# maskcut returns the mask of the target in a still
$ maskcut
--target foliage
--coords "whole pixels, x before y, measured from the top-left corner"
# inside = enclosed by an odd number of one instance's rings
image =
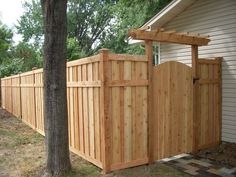
[[[37,45],[42,45],[43,39],[42,41],[43,31],[43,24],[40,0],[33,0],[29,1],[25,1],[23,5],[24,10],[24,14],[20,17],[20,20],[18,20],[18,25],[16,25],[17,33],[22,35],[23,39],[23,42],[30,42],[30,41],[34,43],[34,45],[39,46]]]
[[[38,68],[42,67],[42,61],[41,52],[36,49],[37,48],[32,45],[28,44],[24,42],[22,42],[15,46],[13,46],[11,47],[8,52],[8,57],[6,58],[5,59],[0,66],[0,77],[8,76],[13,74],[17,74],[23,72],[31,70],[33,67],[37,67]]]
[[[98,49],[103,48],[108,48],[114,52],[119,53],[143,54],[145,49],[140,45],[129,45],[127,33],[128,29],[134,28],[138,28],[164,7],[170,0],[118,0],[68,0],[67,16],[68,20],[67,25],[68,30],[67,47],[67,59],[72,60],[82,58],[97,53]],[[23,4],[24,9],[24,13],[20,18],[16,27],[18,34],[22,35],[23,41],[13,47],[12,40],[13,33],[6,27],[0,24],[0,63],[3,63],[0,67],[0,76],[3,76],[33,69],[31,67],[41,67],[42,63],[41,54],[43,38],[43,24],[40,0],[33,0],[27,1]]]
[[[68,38],[67,41],[67,59],[71,61],[72,60],[79,59],[85,57],[86,57],[86,53],[82,50],[84,49],[81,49],[76,38],[74,37],[70,37],[72,38]]]
[[[112,8],[115,3],[115,0],[105,0],[101,1],[93,0],[88,1],[86,0],[69,0],[68,3],[67,15],[68,17],[68,45],[75,44],[79,45],[75,49],[68,51],[68,59],[72,59],[76,56],[86,56],[91,55],[98,49],[99,45],[99,41],[106,36],[107,30],[111,26],[111,22],[113,18],[113,13]],[[31,0],[31,2],[25,2],[23,6],[26,12],[21,16],[17,26],[16,26],[18,34],[22,34],[24,42],[32,42],[37,45],[42,44],[43,29],[42,28],[42,14],[39,0]],[[71,45],[67,47],[71,50]],[[73,51],[73,54],[69,53]]]
[[[112,31],[108,37],[103,40],[103,46],[107,48],[111,49],[115,52],[120,53],[129,53],[142,54],[144,51],[140,45],[132,45],[128,44],[128,39],[129,41],[127,34],[129,29],[141,27],[144,23],[161,10],[164,6],[168,4],[171,0],[145,0],[147,1],[139,0],[135,0],[131,1],[127,0],[120,0],[117,4],[115,8],[116,8],[115,12],[116,12],[115,16],[116,22],[113,26]]]
[[[113,8],[115,4],[115,0],[101,0],[103,1],[93,0],[88,1],[86,0],[69,0],[68,5],[68,33],[69,37],[74,37],[77,39],[79,47],[86,55],[90,55],[94,53],[99,47],[101,39],[107,36],[112,25],[113,13]]]
[[[68,35],[67,50],[68,48],[67,57],[70,60],[80,57],[92,55],[97,52],[99,48],[105,47],[110,49],[115,52],[122,53],[135,53],[139,54],[144,51],[139,46],[129,45],[127,33],[128,29],[141,27],[140,26],[155,14],[168,3],[172,0],[149,0],[145,1],[141,0],[135,0],[131,1],[127,0],[103,0],[99,1],[95,0],[69,0],[67,12],[68,20]],[[39,9],[40,4],[39,0],[30,0],[33,2],[27,2],[24,4],[25,12],[21,17],[19,21],[19,25],[17,27],[18,33],[23,35],[24,41],[29,41],[30,39],[37,42],[41,39],[43,34],[42,25],[42,16],[40,8]],[[72,49],[73,45],[75,49]]]
[[[22,72],[30,70],[35,67],[37,68],[42,67],[42,62],[41,51],[38,50],[34,45],[23,42],[20,42],[19,44],[12,48],[11,55],[12,55],[11,58],[19,58],[22,62]]]
[[[11,30],[6,27],[6,26],[1,23],[1,20],[0,22],[0,64],[2,64],[2,62],[8,57],[8,53],[10,46],[11,48],[12,42],[12,38],[13,34]]]

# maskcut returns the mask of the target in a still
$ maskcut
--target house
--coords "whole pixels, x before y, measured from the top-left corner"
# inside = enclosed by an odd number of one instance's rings
[[[163,28],[166,30],[175,30],[180,33],[184,31],[194,33],[199,33],[205,35],[209,35],[211,40],[209,44],[210,45],[199,47],[199,58],[223,57],[222,66],[222,141],[236,142],[236,1],[234,0],[190,0],[173,0],[171,3],[142,26],[142,28],[148,28],[152,30],[159,28]],[[157,63],[162,63],[169,60],[177,60],[186,64],[191,65],[191,49],[192,48],[180,45],[162,43],[157,45],[158,47],[157,58],[160,59]]]

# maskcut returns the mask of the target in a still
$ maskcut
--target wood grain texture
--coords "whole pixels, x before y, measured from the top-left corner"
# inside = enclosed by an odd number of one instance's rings
[[[199,66],[198,70],[200,79],[199,81],[200,85],[198,97],[199,101],[198,100],[198,105],[199,113],[197,119],[199,120],[197,124],[199,141],[197,145],[197,149],[202,149],[210,147],[220,143],[221,141],[221,126],[222,122],[221,113],[222,105],[221,91],[222,93],[221,86],[221,58],[217,58],[213,60],[199,59]]]
[[[109,57],[111,78],[108,84],[111,94],[110,102],[111,106],[111,117],[110,126],[112,127],[111,132],[111,157],[112,155],[111,164],[111,169],[126,168],[135,165],[137,160],[142,164],[147,163],[148,152],[147,147],[148,138],[147,113],[147,99],[148,95],[147,88],[148,73],[147,75],[148,66],[147,59],[144,57],[140,58],[140,60],[135,60],[129,56],[125,59],[125,55],[114,57],[113,55],[111,60]],[[144,82],[141,84],[139,83]]]

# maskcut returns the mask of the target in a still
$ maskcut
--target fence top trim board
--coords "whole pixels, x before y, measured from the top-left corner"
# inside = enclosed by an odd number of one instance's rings
[[[15,78],[20,77],[20,74],[18,74],[16,75],[10,76],[2,78],[1,79],[1,80],[5,80]]]
[[[89,63],[96,62],[100,61],[100,55],[99,54],[97,55],[88,57],[72,61],[68,62],[67,63],[67,67],[75,66],[80,65],[86,64]]]
[[[109,59],[107,60],[116,60],[131,61],[135,61],[140,62],[138,61],[143,62],[148,62],[147,58],[145,57],[147,56],[141,55],[137,55],[121,54],[116,54],[110,53],[109,55]]]

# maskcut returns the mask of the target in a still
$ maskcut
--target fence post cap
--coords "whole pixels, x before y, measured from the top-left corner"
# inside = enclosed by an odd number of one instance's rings
[[[99,50],[100,53],[104,52],[108,52],[110,50],[106,48],[103,48]]]

